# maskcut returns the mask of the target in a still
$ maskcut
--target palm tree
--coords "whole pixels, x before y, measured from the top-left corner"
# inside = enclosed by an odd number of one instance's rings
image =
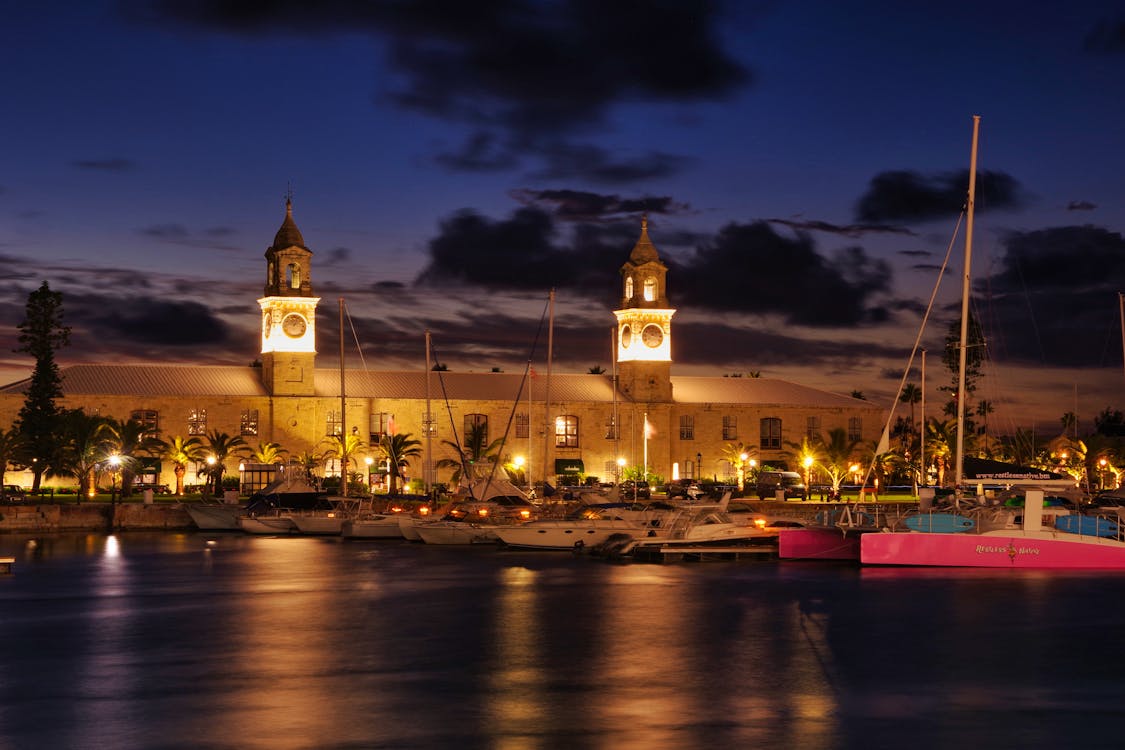
[[[589,367],[588,374],[593,374],[598,375],[603,374],[606,372],[604,368],[599,365]]]
[[[838,496],[841,485],[853,462],[855,451],[861,441],[848,438],[847,430],[841,427],[828,430],[828,441],[819,440],[818,453],[820,459],[818,464],[827,474],[831,483],[833,497]]]
[[[160,456],[173,464],[176,481],[175,495],[180,496],[184,495],[184,479],[188,464],[204,461],[205,450],[201,440],[194,436],[186,438],[178,435],[173,437],[168,441],[161,441],[160,450]]]
[[[988,415],[995,411],[993,404],[988,400],[983,399],[978,402],[976,409],[976,415],[982,418],[982,423],[978,430],[978,434],[988,436]]]
[[[421,441],[412,438],[408,432],[404,434],[384,434],[380,441],[379,448],[382,454],[387,461],[389,483],[388,492],[393,495],[397,490],[397,481],[403,474],[403,470],[408,466],[410,458],[416,458],[422,455]]]
[[[441,441],[445,445],[451,447],[459,458],[444,458],[435,463],[435,468],[448,468],[452,470],[450,483],[454,485],[459,484],[462,479],[469,482],[486,475],[498,458],[498,453],[504,439],[499,438],[486,445],[486,424],[473,424],[466,433],[463,447],[452,441]]]
[[[107,421],[107,435],[113,451],[121,458],[121,497],[126,498],[132,494],[132,485],[135,477],[140,455],[159,455],[161,444],[159,439],[149,432],[145,425],[133,419],[122,421],[110,418]]]
[[[305,451],[291,458],[290,464],[301,468],[304,472],[305,478],[309,484],[317,485],[316,469],[321,465],[321,457],[309,451]]]
[[[247,457],[256,463],[265,464],[274,464],[281,463],[288,452],[278,443],[274,442],[259,442],[255,448],[251,451]]]
[[[205,459],[208,464],[207,472],[209,479],[208,486],[210,491],[218,495],[222,490],[222,479],[226,469],[225,462],[230,458],[243,458],[246,454],[246,442],[241,436],[233,436],[215,429],[206,435],[206,444],[204,449]]]
[[[899,398],[900,403],[908,404],[910,407],[910,421],[911,429],[913,432],[916,423],[914,405],[920,403],[922,396],[922,389],[913,383],[906,383],[903,388]]]
[[[91,494],[97,471],[112,452],[112,443],[109,437],[107,418],[95,415],[87,415],[81,408],[62,414],[60,448],[52,462],[48,473],[53,476],[67,476],[76,478],[79,483],[79,498]]]
[[[940,420],[935,417],[931,417],[926,424],[926,447],[928,457],[933,460],[937,473],[937,485],[944,486],[946,470],[956,442],[957,419]],[[922,467],[924,473],[926,467]]]
[[[806,493],[810,493],[811,468],[821,462],[820,445],[822,441],[818,438],[812,441],[806,436],[798,443],[793,442],[787,443],[790,447],[790,455],[795,461],[797,465],[804,469],[804,473],[806,488]]]
[[[5,473],[9,467],[20,468],[27,464],[30,457],[27,450],[28,442],[25,436],[15,428],[11,428],[5,431],[0,429],[0,487],[4,486]]]
[[[755,465],[758,455],[758,447],[737,443],[727,443],[722,450],[723,458],[735,467],[738,475],[740,491],[744,490],[745,483],[748,479],[752,479],[747,472],[747,467]]]
[[[347,497],[348,470],[352,461],[352,457],[366,447],[359,435],[354,433],[342,438],[338,433],[327,437],[323,442],[328,446],[322,455],[322,460],[336,459],[340,460],[341,474],[341,496]]]

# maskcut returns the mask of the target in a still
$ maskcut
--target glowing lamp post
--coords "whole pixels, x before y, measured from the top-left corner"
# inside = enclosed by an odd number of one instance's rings
[[[111,472],[111,504],[110,523],[111,529],[114,522],[116,505],[117,489],[117,475],[121,462],[121,457],[117,454],[112,454],[108,460]]]
[[[210,488],[213,493],[217,495],[218,489],[215,480],[214,468],[217,461],[216,457],[213,455],[208,455],[206,458],[208,479],[206,486]]]
[[[807,496],[810,491],[811,477],[811,468],[814,462],[813,456],[805,456],[802,462],[805,472],[805,492]]]
[[[749,457],[747,453],[744,452],[739,455],[738,474],[738,488],[741,494],[744,490],[745,478],[745,466]]]
[[[626,463],[625,457],[619,457],[616,461],[617,473],[616,471],[615,483],[620,484]]]

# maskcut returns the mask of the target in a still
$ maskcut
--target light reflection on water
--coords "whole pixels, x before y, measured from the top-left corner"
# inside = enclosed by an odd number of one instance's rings
[[[1125,681],[1104,648],[1121,623],[1125,575],[1012,571],[918,571],[769,563],[613,564],[579,555],[316,539],[182,534],[0,538],[0,554],[17,557],[16,574],[0,579],[0,747],[103,748],[490,748],[899,747],[907,736],[914,749],[1004,743],[1026,747],[1115,746]]]

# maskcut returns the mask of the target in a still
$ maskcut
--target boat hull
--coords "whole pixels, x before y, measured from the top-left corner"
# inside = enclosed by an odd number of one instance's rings
[[[300,533],[310,535],[340,535],[345,518],[316,515],[293,515],[291,520]]]
[[[591,547],[605,542],[610,536],[624,534],[636,537],[645,535],[649,530],[637,523],[621,522],[593,522],[586,524],[561,522],[557,523],[539,521],[526,524],[501,528],[495,532],[501,542],[510,547],[529,549],[560,550],[571,550]]]
[[[379,518],[357,519],[344,522],[341,532],[345,538],[370,539],[404,539],[398,517],[392,515]]]
[[[860,562],[865,565],[1066,569],[1125,569],[1125,543],[1092,536],[1081,536],[1046,531],[1020,533],[954,534],[915,532],[864,534],[861,538]]]
[[[238,522],[241,529],[248,534],[266,535],[291,534],[298,533],[298,529],[291,518],[287,516],[259,517],[241,516]]]
[[[240,530],[238,519],[245,510],[245,505],[195,504],[185,504],[185,508],[195,524],[200,530]]]
[[[413,528],[423,542],[433,545],[495,544],[498,540],[495,528],[462,522],[448,522],[439,521],[429,523],[415,524]]]
[[[846,531],[836,528],[803,528],[801,529],[784,529],[779,532],[778,541],[778,558],[784,560],[841,560],[860,561],[860,540],[863,534],[853,530]]]

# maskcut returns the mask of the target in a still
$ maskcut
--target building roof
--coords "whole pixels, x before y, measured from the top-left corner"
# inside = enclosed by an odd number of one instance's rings
[[[631,252],[628,260],[635,265],[641,265],[650,262],[660,262],[658,253],[647,232],[647,217],[642,220],[642,228],[640,237]]]
[[[291,200],[287,199],[286,204],[286,216],[281,226],[275,236],[272,249],[280,250],[288,247],[295,246],[306,249],[303,237],[295,223],[292,216],[292,204]]]
[[[244,366],[143,364],[82,364],[60,369],[65,396],[209,397],[268,397],[261,380],[261,368]],[[877,405],[785,381],[760,378],[672,376],[675,403],[687,403],[828,408],[881,408]],[[444,400],[543,400],[547,379],[542,373],[525,384],[522,373],[434,372],[429,373],[429,397],[436,402]],[[349,371],[345,373],[345,395],[356,398],[423,399],[427,397],[427,373],[420,371]],[[613,402],[612,378],[607,374],[552,373],[550,384],[551,402]],[[340,397],[339,369],[319,367],[315,372],[315,397]],[[27,388],[27,379],[0,387],[0,395],[20,394]],[[624,403],[627,399],[621,394],[617,397]]]

